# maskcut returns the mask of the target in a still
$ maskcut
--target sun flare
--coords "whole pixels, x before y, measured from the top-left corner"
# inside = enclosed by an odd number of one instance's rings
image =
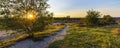
[[[34,15],[32,14],[28,14],[27,18],[29,19],[33,19],[34,17]]]
[[[26,18],[30,20],[34,20],[36,17],[35,12],[31,11],[28,11],[26,17]]]

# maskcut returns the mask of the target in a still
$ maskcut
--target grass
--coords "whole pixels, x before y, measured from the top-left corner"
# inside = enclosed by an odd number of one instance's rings
[[[113,27],[109,26],[110,27],[94,27],[90,28],[84,27],[71,26],[69,31],[67,31],[71,34],[68,34],[64,40],[57,41],[52,43],[48,48],[120,48],[119,44],[120,46],[120,37],[119,39],[120,36],[118,35],[113,34],[113,30],[116,28],[118,28],[118,26],[116,27],[111,26]]]
[[[5,30],[5,26],[4,28],[1,24],[0,26],[0,30]]]
[[[61,29],[65,27],[62,25],[58,25],[60,26],[53,26],[48,28],[48,30],[44,30],[43,32],[35,32],[34,35],[34,39],[36,40],[40,40],[46,37],[47,36],[55,34],[56,32],[61,30]],[[7,40],[0,42],[0,48],[5,48],[15,44],[16,43],[22,40],[24,40],[28,38],[30,36],[28,34],[24,34],[20,36],[10,40]]]
[[[0,48],[2,48],[7,47],[14,44],[19,41],[26,39],[29,35],[28,34],[24,34],[16,38],[9,40],[7,40],[0,42]]]
[[[49,29],[42,32],[38,32],[34,33],[34,37],[33,40],[36,41],[42,40],[42,39],[51,35],[54,35],[55,34],[63,28],[65,27],[63,26],[53,26],[55,27],[50,27]]]

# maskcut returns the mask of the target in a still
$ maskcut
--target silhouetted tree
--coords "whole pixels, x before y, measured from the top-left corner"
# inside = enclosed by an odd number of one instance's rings
[[[66,16],[66,21],[68,24],[70,17],[70,16]]]

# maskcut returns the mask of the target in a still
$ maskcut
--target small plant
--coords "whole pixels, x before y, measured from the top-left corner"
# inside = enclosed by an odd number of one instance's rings
[[[120,35],[120,28],[117,28],[112,30],[112,34],[119,35]]]

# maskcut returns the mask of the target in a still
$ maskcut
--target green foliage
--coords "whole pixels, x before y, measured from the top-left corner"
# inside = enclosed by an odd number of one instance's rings
[[[104,15],[102,22],[102,23],[107,24],[109,24],[114,21],[112,17],[109,15]]]
[[[50,45],[48,48],[62,48],[64,41],[62,40],[58,40],[60,41],[56,41],[51,44]]]
[[[49,7],[49,3],[48,5],[47,2],[49,0],[0,0],[0,15],[4,15],[3,16],[0,20],[0,24],[7,27],[8,28],[14,30],[21,30],[26,32],[30,34],[33,32],[40,31],[44,31],[42,30],[46,29],[47,26],[52,23],[53,19],[52,20],[53,13],[49,13],[46,9]],[[33,14],[31,15],[35,17],[30,18],[26,18],[30,16],[28,15],[30,15]]]
[[[64,40],[57,41],[51,44],[48,48],[120,48],[119,43],[120,45],[120,41],[118,40],[120,40],[119,36],[117,36],[113,34],[112,33],[112,29],[114,28],[110,27],[112,28],[108,27],[95,27],[91,28],[83,27],[71,27],[69,31],[67,31],[71,34],[68,34]]]
[[[99,22],[99,20],[98,22],[100,15],[101,17],[100,12],[92,10],[89,10],[87,13],[87,15],[85,19],[85,23],[89,26],[93,26],[98,24]]]
[[[109,15],[104,15],[103,19],[107,22],[108,22],[112,21],[112,17]]]

